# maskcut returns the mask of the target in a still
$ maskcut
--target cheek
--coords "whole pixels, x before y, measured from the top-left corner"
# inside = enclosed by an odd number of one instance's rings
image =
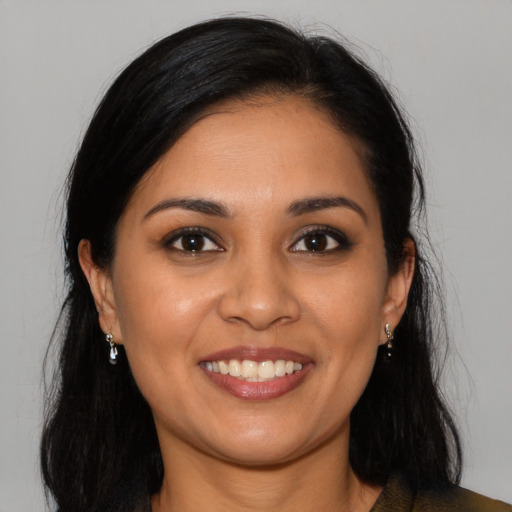
[[[128,354],[147,358],[151,355],[160,361],[173,356],[185,349],[201,324],[211,313],[214,298],[205,291],[204,287],[196,286],[191,282],[184,283],[167,268],[149,264],[139,268],[137,274],[131,274],[120,267],[118,272],[119,278],[116,284],[116,303],[122,340]]]
[[[315,319],[315,327],[317,332],[321,333],[322,341],[318,343],[322,349],[318,354],[318,370],[324,372],[333,392],[343,395],[342,399],[350,401],[349,407],[353,406],[363,391],[372,371],[379,344],[382,340],[381,325],[381,318],[385,287],[385,280],[381,274],[375,274],[367,267],[365,272],[360,272],[356,269],[331,276],[329,282],[310,290],[306,311],[311,311],[311,317]]]
[[[330,332],[330,337],[335,336],[340,340],[344,340],[349,344],[360,344],[360,338],[379,331],[381,322],[381,312],[384,300],[385,288],[385,277],[384,273],[374,271],[373,266],[367,266],[363,268],[351,267],[339,272],[334,272],[320,280],[313,280],[307,285],[309,289],[304,298],[306,305],[306,310],[310,310],[323,327]]]
[[[164,416],[169,409],[186,417],[187,403],[182,400],[190,391],[191,369],[195,367],[197,352],[194,341],[198,336],[198,332],[204,333],[210,317],[215,299],[194,286],[187,286],[158,272],[150,273],[145,272],[131,278],[128,275],[118,283],[118,314],[123,343],[134,378],[141,392],[157,416]]]

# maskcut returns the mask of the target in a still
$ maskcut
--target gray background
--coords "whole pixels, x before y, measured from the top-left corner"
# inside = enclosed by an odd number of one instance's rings
[[[512,58],[512,3],[508,0],[452,1],[366,0],[266,1],[262,0],[102,1],[0,0],[0,508],[0,512],[42,511],[44,507],[38,472],[37,449],[41,420],[41,361],[57,315],[62,293],[60,230],[63,180],[93,109],[115,74],[153,40],[206,17],[234,12],[261,13],[308,27],[328,23],[361,48],[371,63],[399,90],[424,153],[428,184],[431,236],[444,261],[450,324],[454,342],[446,376],[446,393],[457,414],[466,451],[465,487],[512,502],[511,390],[512,328],[512,171]]]

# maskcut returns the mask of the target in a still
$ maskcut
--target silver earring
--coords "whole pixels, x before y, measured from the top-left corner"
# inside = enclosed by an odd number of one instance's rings
[[[109,343],[110,347],[110,351],[109,360],[110,364],[115,365],[117,364],[117,360],[118,352],[116,345],[114,341],[113,336],[111,333],[107,333],[109,334],[106,334],[106,341]]]
[[[393,344],[392,342],[394,338],[394,335],[392,329],[390,328],[388,323],[386,323],[385,328],[385,332],[387,337],[387,341],[386,346],[384,357],[384,361],[388,362],[391,361],[393,354]]]

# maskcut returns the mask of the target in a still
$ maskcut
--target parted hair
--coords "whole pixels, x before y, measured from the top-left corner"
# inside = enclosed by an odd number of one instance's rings
[[[81,270],[77,251],[80,240],[89,239],[94,263],[107,270],[113,260],[118,220],[141,177],[207,109],[224,100],[263,94],[303,96],[328,113],[338,128],[358,140],[363,148],[364,167],[379,204],[389,273],[397,272],[404,260],[405,242],[411,238],[416,244],[415,271],[406,311],[395,331],[395,350],[390,363],[379,356],[368,384],[351,415],[350,464],[359,477],[368,483],[383,484],[391,473],[401,472],[415,488],[430,488],[459,482],[462,453],[456,429],[439,390],[436,361],[445,336],[442,302],[437,277],[422,251],[429,241],[415,240],[411,231],[425,233],[416,226],[423,221],[424,185],[412,135],[402,111],[383,81],[338,38],[306,34],[269,19],[235,17],[210,20],[190,27],[157,42],[130,64],[115,80],[95,112],[71,168],[67,184],[67,213],[64,237],[67,294],[51,344],[61,354],[48,391],[41,447],[42,476],[49,494],[60,512],[118,511],[120,506],[111,504],[112,491],[128,481],[125,509],[130,510],[130,489],[141,489],[148,495],[158,491],[163,479],[163,465],[151,411],[136,385],[122,347],[115,367],[109,364],[108,349],[88,283]]]

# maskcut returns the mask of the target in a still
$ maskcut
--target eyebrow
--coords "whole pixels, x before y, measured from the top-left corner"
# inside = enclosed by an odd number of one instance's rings
[[[153,207],[144,215],[144,219],[146,219],[157,213],[168,209],[177,208],[193,211],[212,216],[222,217],[225,218],[231,216],[226,206],[220,203],[203,199],[175,198],[167,199],[160,202]]]
[[[369,221],[366,213],[360,205],[354,201],[345,197],[339,196],[336,197],[315,197],[302,199],[294,202],[288,207],[288,213],[293,216],[297,216],[322,210],[332,208],[348,208],[354,211],[360,215],[366,224]]]
[[[307,198],[295,201],[287,208],[288,214],[294,217],[326,209],[335,208],[348,208],[359,214],[366,224],[368,221],[367,215],[361,206],[354,201],[341,196],[335,197],[317,197]],[[170,198],[160,202],[150,209],[144,216],[144,220],[159,212],[169,209],[178,208],[193,211],[211,216],[215,216],[225,218],[231,217],[229,210],[226,206],[221,203],[204,199],[178,198]]]

